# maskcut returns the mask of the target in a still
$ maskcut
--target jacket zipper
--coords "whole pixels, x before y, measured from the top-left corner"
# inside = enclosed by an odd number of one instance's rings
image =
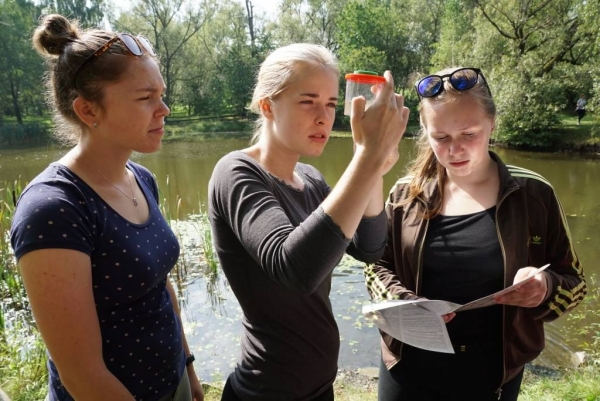
[[[500,246],[502,252],[504,268],[504,286],[506,283],[507,268],[506,263],[506,253],[505,249],[500,232],[499,228],[498,217],[500,207],[502,203],[510,194],[519,188],[514,188],[503,196],[497,204],[496,208],[495,217],[495,223],[497,234],[499,240]],[[505,305],[502,305],[502,344],[503,348],[502,353],[503,371],[503,375],[502,380],[496,392],[498,395],[498,400],[501,400],[502,386],[505,382],[506,374],[505,351],[506,347],[505,340]]]

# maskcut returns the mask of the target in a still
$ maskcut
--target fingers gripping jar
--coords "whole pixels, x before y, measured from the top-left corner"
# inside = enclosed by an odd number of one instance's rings
[[[385,78],[379,75],[375,72],[363,70],[357,70],[352,73],[345,74],[346,83],[346,87],[344,111],[344,115],[350,116],[351,112],[353,98],[359,96],[363,96],[366,101],[365,110],[371,105],[375,98],[377,93],[376,88],[377,86],[381,87],[385,82]]]

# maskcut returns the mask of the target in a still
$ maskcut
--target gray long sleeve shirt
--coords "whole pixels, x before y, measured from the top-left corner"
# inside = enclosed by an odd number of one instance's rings
[[[216,165],[209,184],[209,215],[216,252],[229,283],[243,310],[242,356],[231,378],[234,390],[243,400],[309,400],[324,392],[333,382],[336,376],[339,345],[339,334],[330,303],[331,273],[345,252],[365,262],[376,262],[382,255],[386,240],[386,219],[384,214],[362,220],[353,239],[346,239],[340,229],[319,206],[331,191],[321,174],[312,166],[300,163],[296,164],[296,172],[306,185],[303,190],[292,188],[267,172],[253,159],[241,151],[235,151],[222,158]]]

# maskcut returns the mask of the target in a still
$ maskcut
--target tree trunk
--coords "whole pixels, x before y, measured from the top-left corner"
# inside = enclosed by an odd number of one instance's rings
[[[19,125],[23,125],[23,121],[21,111],[19,104],[18,95],[18,84],[16,87],[13,80],[11,76],[9,80],[13,107],[13,111]]]

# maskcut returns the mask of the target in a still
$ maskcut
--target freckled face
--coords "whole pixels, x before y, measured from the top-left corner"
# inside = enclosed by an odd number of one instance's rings
[[[437,159],[446,169],[449,175],[464,177],[484,169],[490,159],[488,151],[489,147],[489,141],[493,128],[493,121],[484,114],[476,102],[471,97],[465,96],[455,101],[443,104],[424,103],[422,113],[422,118],[430,145]]]
[[[315,157],[321,154],[329,138],[335,117],[335,110],[338,99],[338,76],[333,72],[316,67],[300,79],[294,82],[271,102],[271,116],[265,117],[270,128],[266,133],[270,146],[275,146],[290,154],[297,156],[304,156]]]
[[[108,85],[104,88],[103,107],[104,111],[100,120],[98,129],[105,139],[124,149],[145,153],[149,153],[159,150],[161,146],[161,140],[164,134],[164,118],[171,112],[162,99],[165,88],[165,84],[159,70],[157,62],[152,57],[138,57],[132,59],[121,80]]]

